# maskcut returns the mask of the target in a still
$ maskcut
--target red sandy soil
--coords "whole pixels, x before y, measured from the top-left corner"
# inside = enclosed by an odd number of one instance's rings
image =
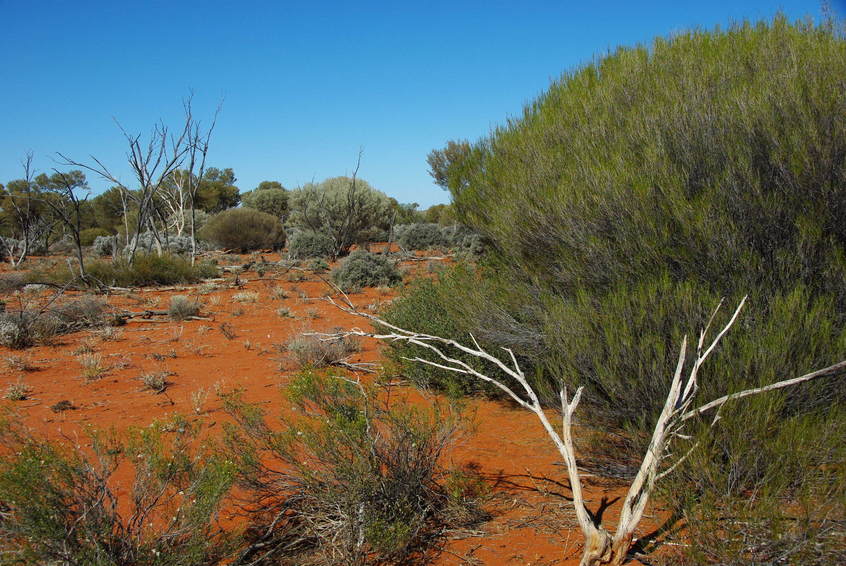
[[[201,418],[213,432],[226,417],[213,390],[243,388],[245,400],[260,403],[271,415],[285,409],[280,391],[297,369],[278,348],[300,333],[362,326],[365,321],[343,312],[321,299],[328,287],[312,275],[304,282],[290,282],[285,275],[275,279],[250,272],[240,275],[241,288],[233,288],[234,275],[217,283],[221,288],[200,295],[200,284],[177,290],[142,289],[108,297],[110,306],[129,311],[166,310],[172,295],[190,295],[203,303],[201,315],[213,320],[176,322],[160,316],[146,321],[135,318],[117,330],[117,339],[105,340],[96,331],[84,331],[59,337],[54,345],[13,351],[0,347],[0,392],[20,379],[32,389],[27,401],[1,401],[19,412],[27,427],[55,439],[84,439],[80,432],[86,425],[121,430],[178,414]],[[437,565],[481,564],[490,565],[576,565],[581,552],[581,535],[568,500],[570,492],[563,467],[551,443],[533,415],[506,403],[475,399],[467,407],[474,423],[448,456],[452,464],[476,466],[492,485],[491,520],[470,532],[454,534],[436,560]],[[615,501],[605,513],[604,522],[613,526],[625,491],[624,486],[590,476],[585,478],[587,504],[595,512],[604,500]],[[85,344],[102,357],[106,375],[93,381],[84,381],[76,352]],[[376,309],[392,299],[393,291],[368,289],[350,296],[358,307]],[[143,372],[172,372],[165,395],[144,390],[139,378]],[[365,339],[362,350],[352,361],[379,362],[379,344]],[[415,403],[430,402],[416,390],[402,385],[391,390]],[[193,414],[192,393],[202,389],[209,393],[199,417]],[[5,361],[13,356],[22,357],[35,368],[23,373]],[[257,302],[235,302],[232,296],[245,291],[258,293]],[[76,409],[55,413],[49,408],[62,399],[72,402]],[[424,277],[428,272],[426,262],[414,262],[406,267]],[[273,287],[282,287],[289,296],[281,300],[270,295]],[[229,340],[220,329],[223,322],[232,328],[236,336]],[[281,307],[289,308],[294,318],[281,318],[276,311]],[[658,518],[651,518],[645,528],[653,528]],[[15,297],[4,297],[13,309]]]

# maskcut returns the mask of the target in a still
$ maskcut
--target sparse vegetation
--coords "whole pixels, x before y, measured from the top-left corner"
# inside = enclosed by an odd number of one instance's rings
[[[405,564],[413,556],[424,556],[446,527],[470,524],[484,518],[470,490],[462,490],[460,483],[448,480],[439,458],[450,442],[457,425],[455,416],[438,407],[433,412],[379,405],[376,393],[342,378],[306,372],[297,376],[288,389],[288,398],[303,414],[277,432],[266,424],[263,410],[245,403],[236,395],[224,396],[224,408],[237,419],[239,426],[227,426],[226,436],[230,457],[240,462],[239,485],[252,495],[253,515],[245,558],[254,559],[271,548],[279,561],[301,564]]]
[[[188,297],[180,295],[176,295],[170,298],[170,304],[168,310],[168,314],[172,320],[178,321],[182,321],[198,315],[200,311],[201,306],[199,302],[193,300]]]
[[[302,335],[290,341],[287,345],[287,351],[299,367],[321,368],[339,364],[345,361],[352,354],[360,351],[361,347],[359,341],[353,337],[337,339],[324,339],[318,336],[310,335]]]
[[[95,353],[84,353],[77,356],[78,361],[81,367],[82,377],[87,381],[94,381],[100,379],[105,376],[107,369],[103,363],[102,355]]]

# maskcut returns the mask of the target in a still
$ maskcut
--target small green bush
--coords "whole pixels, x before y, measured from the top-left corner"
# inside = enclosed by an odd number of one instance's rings
[[[441,227],[437,224],[431,223],[416,223],[412,224],[402,225],[396,227],[396,242],[403,248],[407,250],[425,250],[444,246],[447,243]]]
[[[389,285],[394,285],[402,281],[402,277],[395,264],[386,257],[361,250],[357,250],[349,255],[332,273],[332,280],[343,290],[347,290],[365,287],[373,287]]]
[[[326,234],[309,230],[298,230],[291,236],[288,246],[288,255],[290,259],[326,258],[332,255],[334,249],[334,245],[331,237]]]
[[[254,209],[246,208],[235,208],[220,213],[212,217],[200,231],[200,236],[204,239],[215,243],[223,248],[237,250],[243,252],[262,249],[278,249],[284,247],[286,236],[284,228],[278,217]]]
[[[239,424],[225,426],[225,441],[232,459],[240,463],[239,484],[263,513],[254,515],[248,532],[260,538],[264,548],[273,548],[280,563],[324,565],[345,564],[409,564],[412,558],[425,557],[433,541],[447,528],[477,522],[485,517],[471,489],[460,489],[459,482],[445,480],[446,472],[440,465],[440,456],[451,441],[458,422],[454,415],[438,406],[430,411],[386,406],[377,401],[377,392],[334,376],[322,376],[310,371],[298,374],[287,389],[288,399],[302,417],[285,422],[282,431],[268,426],[261,408],[244,403],[237,395],[224,396],[224,408]]]
[[[106,237],[112,235],[109,231],[103,228],[89,228],[80,231],[80,238],[82,246],[91,246],[94,242],[97,237]]]

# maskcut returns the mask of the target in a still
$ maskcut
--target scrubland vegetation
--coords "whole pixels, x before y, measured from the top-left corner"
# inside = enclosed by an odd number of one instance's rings
[[[231,316],[257,307],[277,312],[279,325],[322,316],[303,290],[274,284],[322,280],[339,304],[369,286],[399,298],[355,310],[376,324],[359,335],[389,335],[384,352],[393,373],[444,400],[421,409],[391,397],[388,369],[369,382],[346,360],[362,346],[350,333],[299,332],[275,348],[298,367],[278,404],[292,409],[279,421],[236,389],[218,388],[217,397],[229,418],[222,436],[202,432],[194,421],[179,416],[118,436],[91,431],[87,450],[33,436],[11,412],[0,427],[0,564],[409,564],[430,562],[446,533],[486,521],[487,481],[466,470],[451,469],[444,457],[463,422],[460,412],[468,397],[496,397],[545,417],[545,409],[563,409],[564,425],[556,445],[569,471],[570,490],[580,489],[569,420],[596,430],[588,459],[578,437],[579,461],[597,476],[639,484],[669,509],[655,533],[583,560],[582,565],[618,564],[637,553],[650,553],[673,535],[680,546],[656,552],[656,564],[834,564],[846,561],[846,385],[842,371],[780,389],[720,403],[716,412],[669,417],[666,412],[693,409],[687,394],[710,400],[802,375],[846,358],[846,40],[836,23],[790,23],[780,16],[769,22],[677,34],[647,46],[624,48],[564,75],[520,114],[478,141],[453,141],[428,156],[432,176],[453,201],[424,211],[390,198],[355,174],[289,189],[269,180],[241,196],[233,170],[205,167],[213,127],[203,132],[187,108],[179,143],[162,144],[156,170],[135,160],[140,186],[130,189],[111,177],[99,161],[85,164],[62,156],[72,171],[36,176],[29,159],[23,176],[2,188],[2,253],[11,265],[0,280],[7,301],[0,319],[0,344],[15,351],[49,343],[57,336],[91,328],[108,328],[140,313],[112,312],[100,298],[61,299],[69,291],[124,293],[144,286],[205,284],[171,298],[163,311],[139,298],[145,317],[165,315],[180,323],[218,311],[217,280],[233,288]],[[703,360],[695,339],[703,328],[729,328],[689,382],[680,381],[679,347],[688,360]],[[673,451],[646,476],[637,473],[644,455],[655,454],[656,430],[669,423]],[[109,367],[91,345],[78,358],[85,381],[101,380]],[[136,377],[145,391],[167,396],[171,373],[161,368]],[[116,186],[89,200],[84,171],[107,179]],[[444,265],[409,281],[406,265],[428,257]],[[31,389],[20,379],[3,390],[9,404],[27,400]],[[254,348],[227,320],[203,327]],[[113,481],[118,470],[132,470],[131,495],[119,498]],[[251,271],[267,285],[264,291],[243,290],[242,276]],[[589,548],[594,542],[585,523],[601,526],[601,511],[598,517],[577,517]],[[203,415],[207,390],[192,395],[194,416]],[[245,265],[222,261],[233,252],[254,253]],[[54,294],[50,299],[27,302],[27,288]],[[673,387],[690,383],[672,404]],[[170,133],[156,129],[150,146]]]

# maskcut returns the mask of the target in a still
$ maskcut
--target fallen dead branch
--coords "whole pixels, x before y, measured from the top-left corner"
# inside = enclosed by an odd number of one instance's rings
[[[699,387],[697,380],[699,370],[737,319],[746,301],[744,297],[725,326],[706,347],[706,337],[722,302],[717,307],[699,336],[695,357],[686,377],[687,336],[683,339],[671,385],[662,411],[655,425],[649,445],[623,503],[617,527],[613,535],[592,516],[585,505],[580,474],[576,459],[572,434],[572,419],[581,399],[583,388],[579,387],[571,399],[563,385],[559,393],[562,415],[560,429],[553,426],[511,349],[503,348],[509,357],[504,360],[485,351],[471,334],[472,347],[451,339],[414,332],[391,324],[371,314],[359,311],[341,290],[333,286],[343,296],[345,305],[338,304],[331,296],[325,299],[344,312],[369,320],[377,328],[384,328],[385,332],[371,332],[357,329],[321,335],[327,340],[336,340],[351,336],[369,337],[387,341],[402,341],[423,348],[433,354],[433,359],[417,357],[408,360],[473,377],[495,386],[521,407],[535,414],[565,463],[572,492],[572,504],[585,541],[580,566],[621,565],[626,561],[635,539],[634,534],[657,482],[677,468],[693,452],[695,445],[673,463],[665,466],[672,441],[677,438],[687,439],[681,431],[686,421],[716,409],[711,426],[719,420],[722,407],[729,401],[792,386],[818,378],[840,374],[846,369],[846,360],[802,376],[730,394],[697,406],[693,404]],[[503,377],[492,377],[482,373],[466,363],[447,354],[444,347],[454,348],[461,352],[490,363],[500,371]],[[515,388],[508,382],[515,382],[520,388]]]

